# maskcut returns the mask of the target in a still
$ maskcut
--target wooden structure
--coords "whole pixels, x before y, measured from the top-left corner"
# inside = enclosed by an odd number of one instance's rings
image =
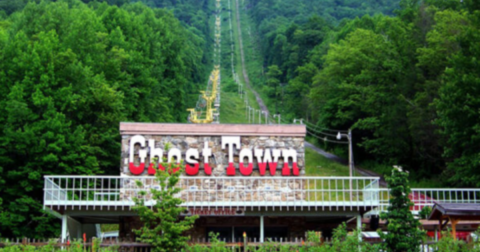
[[[480,220],[480,204],[470,203],[436,203],[433,208],[428,220],[438,220],[441,231],[446,227],[449,222],[451,223],[452,231],[452,235],[456,240],[456,226],[459,221],[466,220]]]

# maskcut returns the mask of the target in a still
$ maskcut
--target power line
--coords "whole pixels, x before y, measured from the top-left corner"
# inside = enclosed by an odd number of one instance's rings
[[[310,129],[310,131],[314,131],[313,132],[327,136],[333,137],[337,137],[337,136],[336,134],[326,133],[312,129]],[[306,125],[308,129],[308,127],[310,126]]]
[[[307,129],[307,133],[308,133],[313,136],[319,140],[321,140],[325,142],[329,142],[339,144],[349,144],[349,142],[345,142],[341,141],[330,140],[326,137],[321,137],[315,134],[308,130],[308,127]]]
[[[335,133],[340,132],[344,133],[349,131],[347,130],[330,129],[316,125],[313,124],[308,122],[309,121],[304,121],[305,124],[308,125],[316,130],[318,129],[326,131],[335,132]]]

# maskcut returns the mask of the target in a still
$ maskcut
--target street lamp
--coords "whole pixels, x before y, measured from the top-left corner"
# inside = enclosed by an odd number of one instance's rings
[[[341,134],[339,131],[336,137],[339,141],[342,137],[346,137],[348,139],[349,145],[349,167],[350,185],[350,189],[352,192],[352,180],[354,165],[353,157],[352,138],[351,129],[349,129],[348,132],[348,134]],[[352,200],[352,193],[350,193],[350,200]]]
[[[273,117],[274,118],[278,117],[278,124],[280,124],[281,118],[281,114],[274,114]]]

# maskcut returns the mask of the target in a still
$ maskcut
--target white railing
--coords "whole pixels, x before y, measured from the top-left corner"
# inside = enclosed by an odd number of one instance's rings
[[[435,203],[480,203],[480,189],[470,188],[461,189],[449,188],[412,188],[411,192],[408,196],[414,205],[410,209],[414,214],[418,214],[424,207],[433,207]],[[389,204],[389,200],[391,196],[388,188],[380,188],[378,191],[379,203],[379,207],[368,213],[368,215],[377,215],[381,212],[387,211]]]
[[[178,185],[183,190],[176,196],[183,199],[185,207],[206,208],[223,208],[232,207],[268,210],[278,208],[308,209],[333,211],[340,210],[372,210],[366,215],[375,215],[387,210],[389,203],[390,195],[388,189],[379,187],[379,178],[375,177],[303,177],[190,177],[182,176]],[[129,208],[134,206],[134,197],[142,197],[147,205],[154,205],[149,189],[160,189],[158,183],[154,177],[88,176],[45,176],[44,199],[44,206],[49,208],[68,207],[74,208],[86,206],[95,209],[112,208]],[[436,202],[453,203],[480,203],[480,189],[444,189],[413,189],[409,197],[415,205],[410,209],[416,214],[425,206],[433,206]],[[140,196],[142,191],[148,192],[145,196]],[[138,186],[137,181],[141,182],[143,186]]]
[[[183,190],[176,196],[183,199],[185,207],[214,208],[239,207],[247,209],[301,208],[329,210],[350,210],[362,208],[368,210],[379,206],[378,193],[374,185],[378,185],[378,177],[356,177],[352,178],[344,177],[190,177],[182,176],[178,186]],[[45,176],[44,206],[49,208],[56,207],[80,207],[84,206],[96,208],[115,207],[128,208],[134,205],[133,198],[142,197],[147,205],[155,204],[149,192],[151,188],[161,189],[154,177],[86,176]],[[148,193],[144,196],[140,195],[141,190]],[[137,181],[141,182],[142,186],[137,185]]]

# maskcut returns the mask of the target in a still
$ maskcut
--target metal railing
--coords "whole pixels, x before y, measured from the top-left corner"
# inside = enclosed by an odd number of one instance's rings
[[[350,210],[363,208],[368,210],[379,205],[376,188],[371,185],[378,185],[378,177],[356,177],[352,178],[344,177],[192,177],[182,176],[177,186],[183,190],[176,196],[183,200],[186,207],[207,208],[217,208],[237,207],[245,209],[264,208],[291,208],[331,210],[350,209]],[[87,176],[45,176],[44,201],[44,207],[79,207],[86,206],[95,208],[129,208],[134,205],[133,198],[142,198],[147,206],[155,204],[149,189],[161,189],[155,177]],[[137,185],[137,181],[141,182],[141,186]],[[142,190],[148,193],[142,195]]]
[[[183,200],[186,207],[223,209],[235,207],[245,209],[273,209],[277,208],[319,210],[356,210],[360,209],[371,210],[367,215],[375,215],[387,210],[389,203],[390,195],[388,189],[379,187],[379,178],[375,177],[228,177],[194,177],[182,176],[177,186],[182,189],[177,196]],[[95,209],[112,208],[129,208],[134,206],[133,198],[142,198],[147,206],[155,204],[149,189],[161,189],[155,177],[149,176],[130,177],[114,176],[45,176],[44,199],[44,207],[78,207],[87,206]],[[480,203],[480,189],[452,189],[448,188],[430,189],[424,188],[419,190],[414,188],[409,196],[414,205],[410,210],[416,214],[426,206],[432,207],[436,202],[451,203]],[[148,192],[144,195],[140,195],[142,191]],[[137,181],[141,182],[142,186],[137,185]]]
[[[470,188],[461,189],[449,188],[412,188],[411,192],[408,196],[414,205],[410,209],[414,214],[418,214],[424,207],[433,207],[435,203],[480,203],[480,189]],[[368,215],[376,215],[387,210],[391,196],[388,188],[379,188],[378,191],[379,203],[379,207],[368,213]]]

